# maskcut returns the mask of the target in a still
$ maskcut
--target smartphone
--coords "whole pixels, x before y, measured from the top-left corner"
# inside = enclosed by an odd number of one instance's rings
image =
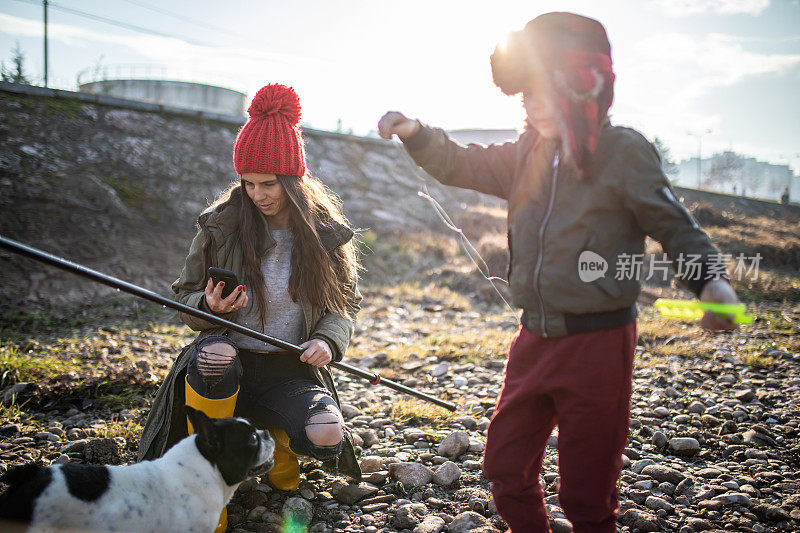
[[[225,282],[221,296],[223,299],[228,297],[235,288],[239,286],[239,282],[236,274],[232,271],[209,266],[208,273],[213,281],[215,287],[219,282]]]

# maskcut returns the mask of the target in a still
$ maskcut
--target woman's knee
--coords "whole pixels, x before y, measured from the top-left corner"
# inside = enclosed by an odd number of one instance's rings
[[[197,350],[196,359],[197,368],[201,375],[208,381],[218,381],[235,361],[237,355],[236,348],[230,344],[223,342],[215,342],[203,346]]]
[[[223,337],[219,339],[210,339],[198,346],[190,361],[187,371],[190,384],[201,394],[210,394],[215,397],[212,391],[219,393],[226,397],[238,390],[238,383],[242,373],[241,364],[238,360],[238,351],[235,344]]]
[[[305,431],[308,439],[314,446],[335,446],[339,444],[344,437],[343,422],[340,415],[328,409],[310,416],[306,424]]]

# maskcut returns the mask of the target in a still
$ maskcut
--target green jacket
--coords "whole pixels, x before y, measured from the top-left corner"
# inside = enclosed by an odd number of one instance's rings
[[[635,317],[635,304],[641,288],[640,280],[615,275],[616,266],[625,262],[625,254],[643,254],[647,234],[658,240],[673,262],[679,253],[699,255],[700,273],[688,269],[681,281],[698,295],[709,272],[709,257],[718,253],[705,234],[678,200],[661,169],[660,157],[654,147],[638,132],[606,123],[598,134],[597,147],[587,178],[581,179],[570,165],[554,164],[558,143],[544,138],[531,129],[512,142],[487,146],[472,144],[466,147],[449,139],[443,130],[423,125],[418,133],[404,141],[404,146],[418,165],[443,184],[480,191],[508,200],[509,280],[514,305],[524,309],[523,324],[538,335],[555,337],[572,333],[572,326],[599,314],[629,309]],[[606,274],[591,281],[582,281],[579,272],[579,258],[584,251],[594,252],[608,264]]]
[[[203,252],[202,248],[207,236],[211,236],[212,265],[235,272],[240,280],[244,279],[242,248],[236,239],[231,238],[238,223],[238,206],[232,204],[224,208],[208,209],[198,217],[198,231],[193,241],[180,276],[172,285],[175,300],[188,306],[200,309],[203,301],[205,282]],[[186,428],[184,410],[184,378],[189,357],[195,344],[204,337],[214,334],[225,334],[227,330],[209,322],[180,312],[180,319],[194,330],[200,332],[193,342],[182,350],[157,393],[141,437],[138,457],[140,461],[160,457],[168,447],[185,435]],[[353,320],[313,306],[305,296],[299,301],[303,311],[304,325],[302,342],[315,338],[325,340],[333,350],[333,361],[340,361],[347,350],[354,328]],[[353,230],[335,222],[333,230],[319,232],[324,246],[329,252],[353,239]],[[357,479],[362,477],[349,433],[337,463],[341,471]],[[330,370],[327,366],[318,368],[308,365],[309,376],[328,389],[338,405],[339,401]],[[266,218],[262,217],[263,223],[258,241],[264,246],[259,251],[263,257],[276,243],[269,233]],[[239,310],[218,316],[236,323]],[[354,284],[357,302],[362,298]],[[357,303],[352,311],[353,317],[359,310]]]

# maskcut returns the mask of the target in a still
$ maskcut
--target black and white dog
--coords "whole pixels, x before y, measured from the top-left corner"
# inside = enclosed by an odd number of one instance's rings
[[[61,466],[26,465],[9,470],[0,480],[11,486],[0,497],[0,530],[9,531],[12,527],[33,532],[78,531],[172,532],[212,532],[217,525],[220,513],[242,481],[251,476],[265,473],[272,467],[275,444],[268,432],[258,430],[247,421],[239,418],[211,419],[203,413],[187,406],[186,411],[196,433],[178,442],[162,458],[126,466],[104,466],[69,464]]]

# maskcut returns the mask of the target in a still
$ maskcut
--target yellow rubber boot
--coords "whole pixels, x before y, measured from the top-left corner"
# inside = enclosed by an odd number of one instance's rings
[[[194,390],[186,378],[185,385],[185,404],[196,409],[201,411],[211,418],[223,418],[232,416],[235,408],[238,395],[238,391],[228,398],[218,399],[210,399],[202,396]],[[223,507],[215,533],[222,533],[226,531],[227,527],[227,512],[226,507]],[[189,434],[193,434],[193,428],[187,417],[187,421]]]
[[[289,438],[285,430],[278,428],[270,428],[270,432],[275,442],[274,460],[274,464],[268,475],[269,481],[275,488],[286,491],[293,491],[297,489],[300,483],[300,468],[297,456],[289,447]]]

